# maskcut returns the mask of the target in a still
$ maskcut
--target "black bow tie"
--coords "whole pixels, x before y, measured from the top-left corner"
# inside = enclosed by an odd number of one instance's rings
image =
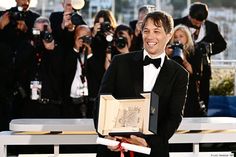
[[[145,56],[145,58],[143,62],[144,67],[145,66],[151,64],[153,64],[157,69],[159,67],[161,62],[161,58],[153,59],[152,59],[147,56]]]

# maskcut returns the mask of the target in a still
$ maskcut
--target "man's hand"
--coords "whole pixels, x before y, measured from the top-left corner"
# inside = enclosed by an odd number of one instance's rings
[[[70,31],[74,31],[75,26],[72,24],[71,19],[71,12],[67,12],[69,11],[65,12],[64,11],[63,17],[63,21],[61,25],[61,28],[64,29],[66,28]]]
[[[120,149],[119,145],[115,146],[108,146],[106,147],[112,151],[118,152],[122,150]],[[114,140],[118,140],[119,139],[123,137],[115,137],[109,136],[105,136],[106,139]]]
[[[142,27],[141,29],[143,21],[137,21],[135,29],[135,35],[136,37],[140,35],[138,34],[141,34]]]
[[[131,135],[130,138],[123,137],[117,136],[113,137],[109,136],[106,136],[105,138],[118,141],[125,142],[123,143],[128,143],[140,146],[147,147],[148,147],[148,145],[145,139],[134,135]],[[115,146],[108,146],[106,147],[112,151],[117,151],[115,152],[122,151],[126,151],[128,150],[123,150],[125,149],[119,147],[119,145]]]
[[[0,18],[0,29],[4,29],[4,27],[10,23],[10,21],[9,12],[7,12],[3,14]]]
[[[19,21],[17,21],[17,29],[21,30],[23,32],[27,32],[28,28],[25,22],[26,21],[21,20]]]
[[[131,135],[130,138],[125,138],[121,139],[128,142],[126,143],[128,143],[140,146],[147,147],[148,147],[148,145],[145,139],[134,135]]]
[[[50,50],[54,50],[55,46],[55,44],[54,39],[53,41],[49,43],[44,41],[43,42],[45,49]]]

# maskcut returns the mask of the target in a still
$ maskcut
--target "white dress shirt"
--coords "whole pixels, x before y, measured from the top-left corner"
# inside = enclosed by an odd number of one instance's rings
[[[86,76],[85,79],[84,77],[85,81],[83,84],[80,76],[82,75],[82,70],[81,65],[79,61],[79,59],[77,59],[77,67],[73,82],[72,81],[70,96],[73,98],[78,98],[82,96],[88,96],[88,92],[87,81]],[[84,59],[84,55],[81,53],[80,55],[82,63],[83,63]],[[74,49],[75,51],[77,50],[75,49]]]
[[[195,43],[199,42],[205,37],[206,33],[206,31],[205,24],[202,24],[200,28],[200,29],[197,39],[196,38]],[[191,34],[192,34],[197,30],[195,28],[191,28],[190,26],[189,30],[190,29]]]
[[[144,59],[146,55],[153,59],[160,58],[161,58],[161,63],[159,67],[160,68],[157,68],[152,64],[147,65],[143,67],[144,69],[143,68],[144,73],[143,86],[143,91],[146,92],[152,91],[153,88],[160,71],[160,70],[163,65],[165,57],[165,52],[164,52],[157,57],[156,58],[152,58],[147,52],[144,48],[144,53],[143,58],[144,56],[143,60]]]

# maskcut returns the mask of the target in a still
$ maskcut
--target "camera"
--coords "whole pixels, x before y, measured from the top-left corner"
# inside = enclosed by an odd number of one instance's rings
[[[42,48],[43,46],[43,44],[41,40],[40,34],[40,30],[35,28],[33,28],[32,32],[33,36],[32,39],[34,43],[33,46],[36,48]]]
[[[51,32],[48,31],[48,26],[46,25],[44,25],[44,30],[41,32],[40,33],[41,39],[48,43],[52,42],[53,41],[53,37]]]
[[[111,28],[110,22],[106,21],[102,23],[101,24],[101,32],[105,33],[103,32],[108,32],[112,29]]]
[[[83,36],[79,38],[82,39],[84,43],[88,44],[89,45],[90,45],[92,41],[92,37],[90,36]]]
[[[71,16],[71,20],[72,24],[77,25],[75,26],[79,25],[84,24],[84,22],[81,16],[78,12],[79,11],[74,10],[74,12],[70,14]]]
[[[32,35],[33,33],[33,36],[34,46],[39,49],[42,49],[44,46],[42,40],[43,40],[48,43],[52,42],[53,40],[52,32],[51,34],[48,30],[47,31],[48,27],[47,25],[44,25],[44,27],[43,31],[41,31],[38,29],[33,28]]]
[[[17,21],[24,20],[25,20],[26,16],[26,14],[23,10],[23,7],[18,6],[17,9],[17,10],[12,11],[14,10],[9,10],[9,12],[10,22],[14,25],[18,24],[17,23]]]
[[[174,49],[173,50],[173,53],[171,58],[177,62],[181,64],[182,64],[184,57],[183,49],[183,45],[182,44],[178,42],[174,42],[171,46],[170,44],[170,48]]]
[[[128,43],[127,38],[126,38],[122,36],[118,36],[118,37],[114,39],[115,46],[118,48],[120,48],[120,49],[125,47]]]
[[[73,12],[69,15],[71,15],[71,20],[72,24],[77,25],[75,26],[79,25],[84,24],[84,22],[79,12],[79,10],[83,8],[85,4],[85,1],[83,0],[71,0],[71,4],[73,9]]]
[[[212,43],[204,42],[200,42],[196,44],[196,51],[200,53],[202,56],[202,61],[203,65],[210,65],[210,60],[209,56],[212,52]]]

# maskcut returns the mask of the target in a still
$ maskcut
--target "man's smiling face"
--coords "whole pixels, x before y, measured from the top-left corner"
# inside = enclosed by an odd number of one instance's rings
[[[154,23],[154,21],[148,18],[143,28],[142,33],[143,41],[144,45],[144,49],[153,57],[158,56],[165,51],[166,44],[167,44],[171,37],[172,36],[171,33],[166,34],[166,33],[162,25],[161,20],[158,24],[158,25]]]

